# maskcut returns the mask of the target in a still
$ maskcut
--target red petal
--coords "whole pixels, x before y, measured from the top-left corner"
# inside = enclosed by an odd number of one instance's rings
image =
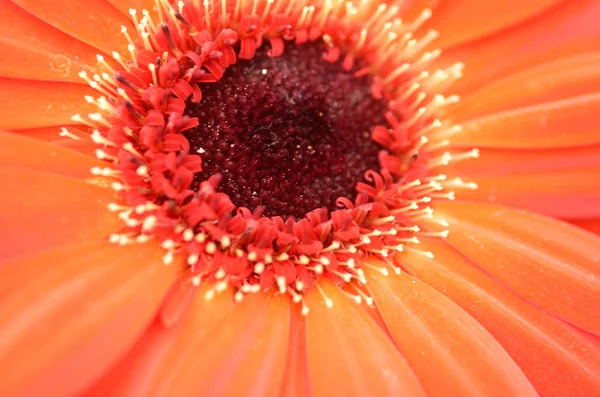
[[[316,290],[307,295],[307,303],[310,308],[310,312],[307,317],[307,342],[310,383],[314,396],[412,396],[425,396],[423,389],[409,365],[383,330],[353,301],[341,293],[338,288],[330,284],[325,284],[323,288],[328,297],[333,300],[333,307],[327,307]]]
[[[0,15],[0,76],[26,79],[67,81],[83,83],[77,74],[80,70],[89,69],[88,65],[95,65],[97,50],[59,31],[34,17],[8,0],[0,0],[0,7],[2,11]]]
[[[430,397],[454,395],[461,396],[538,396],[523,373],[497,341],[476,321],[451,301],[427,285],[405,273],[398,275],[385,276],[377,271],[366,271],[370,278],[367,286],[394,340],[416,374]],[[432,369],[436,370],[437,376],[432,376]]]
[[[0,128],[9,129],[19,129],[72,124],[71,117],[75,114],[85,115],[97,112],[98,108],[84,101],[84,95],[96,95],[95,91],[90,87],[79,84],[6,79],[0,77],[0,91],[3,95],[3,101],[0,107]]]
[[[173,280],[175,269],[166,267],[161,263],[160,249],[141,245],[122,247],[100,242],[67,248],[38,255],[0,268],[0,280],[16,286],[3,301],[3,308],[0,314],[0,360],[5,364],[0,382],[0,396],[26,395],[73,395],[85,388],[115,363],[141,335],[152,318],[163,295]]]
[[[577,226],[585,229],[591,232],[596,234],[600,234],[600,219],[596,218],[597,219],[588,219],[574,220],[569,223],[571,223]]]
[[[109,55],[112,50],[127,54],[127,41],[120,31],[120,26],[124,24],[132,33],[135,32],[132,21],[104,0],[87,0],[83,3],[75,4],[70,0],[10,0],[48,24],[75,38],[96,48]]]
[[[582,397],[600,395],[600,350],[573,331],[574,328],[530,304],[493,279],[481,269],[443,242],[429,241],[422,241],[420,245],[421,249],[435,253],[435,258],[430,259],[418,254],[406,252],[398,256],[399,262],[413,275],[453,300],[485,327],[504,347],[523,371],[541,395]]]
[[[600,238],[566,223],[532,213],[493,205],[458,202],[441,203],[436,206],[438,215],[450,222],[448,241],[495,278],[526,299],[552,314],[596,335],[600,335]]]
[[[122,227],[122,221],[108,211],[107,206],[113,199],[114,194],[112,190],[61,175],[14,168],[0,167],[0,186],[3,194],[0,194],[0,205],[3,209],[0,215],[0,264],[18,256],[34,254],[57,246],[104,239]]]

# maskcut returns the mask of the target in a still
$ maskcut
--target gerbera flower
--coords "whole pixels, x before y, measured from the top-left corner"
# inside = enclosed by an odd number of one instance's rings
[[[0,145],[1,227],[0,395],[258,395],[555,396],[600,395],[600,238],[554,217],[595,229],[600,214],[598,100],[600,2],[544,0],[526,2],[410,1],[387,3],[293,0],[86,1],[84,5],[65,1],[3,0],[0,18],[0,88],[2,92]]]

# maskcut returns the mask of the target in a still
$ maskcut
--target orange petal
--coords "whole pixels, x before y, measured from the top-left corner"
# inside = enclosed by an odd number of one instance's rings
[[[397,257],[399,263],[413,275],[453,300],[488,330],[513,358],[541,395],[555,396],[585,397],[600,394],[600,350],[573,330],[574,328],[530,304],[493,279],[477,266],[443,242],[424,240],[419,245],[421,249],[435,253],[435,257],[431,259],[419,254],[407,251]],[[469,347],[465,351],[472,351]]]
[[[285,298],[274,298],[262,294],[249,296],[238,304],[234,303],[230,291],[209,300],[205,300],[206,289],[201,289],[197,294],[189,311],[182,323],[170,329],[157,323],[132,352],[91,391],[89,395],[121,395],[126,396],[203,395],[236,396],[243,395],[278,396],[283,375],[289,332],[289,301]]]
[[[347,297],[336,286],[326,283],[323,287],[324,292],[334,303],[330,309],[322,300],[321,295],[315,290],[311,291],[306,298],[310,311],[307,317],[307,340],[309,371],[311,387],[314,396],[413,396],[425,396],[423,389],[409,365],[386,334],[369,316],[366,312]]]
[[[0,128],[9,129],[21,129],[73,124],[71,117],[75,114],[85,115],[97,112],[98,108],[84,100],[84,95],[93,95],[97,94],[92,88],[81,84],[19,80],[0,78],[0,90],[3,94],[3,102],[0,108]]]
[[[145,9],[151,12],[155,9],[155,4],[156,4],[155,0],[109,0],[107,1],[117,9],[124,15],[129,16],[129,9],[133,8],[137,10],[138,12]]]
[[[497,80],[511,73],[531,66],[574,54],[596,51],[600,37],[600,27],[597,22],[600,17],[600,3],[595,0],[580,0],[578,1],[565,1],[530,20],[506,31],[475,42],[445,51],[437,64],[442,65],[459,61],[465,63],[465,76],[452,86],[452,92],[462,95]],[[486,25],[496,18],[488,18],[484,24],[480,19],[473,21],[481,25]],[[520,2],[523,7],[531,2]],[[488,2],[481,2],[483,6]]]
[[[60,133],[63,127],[67,128],[70,132],[82,137],[90,136],[86,131],[82,131],[81,128],[87,128],[82,125],[61,125],[59,126],[54,126],[34,128],[16,130],[12,130],[12,132],[24,135],[38,139],[46,141],[54,141],[66,139],[61,137]]]
[[[572,219],[600,215],[600,194],[594,181],[600,179],[600,145],[595,146],[547,150],[509,150],[483,149],[478,160],[452,163],[443,171],[451,177],[459,176],[464,180],[477,182],[479,188],[475,190],[457,190],[458,197],[465,200],[490,201],[532,210],[549,215]]]
[[[115,197],[111,189],[101,187],[79,180],[61,175],[7,167],[0,167],[0,187],[5,194],[0,194],[0,206],[3,210],[0,215],[0,265],[17,256],[31,255],[57,246],[104,239],[122,227],[122,221],[108,211],[107,206]]]
[[[5,364],[0,382],[0,396],[28,395],[73,395],[85,388],[115,363],[141,335],[151,320],[164,294],[174,278],[174,269],[162,265],[160,249],[149,246],[137,245],[122,247],[104,243],[94,243],[68,247],[18,261],[0,268],[0,280],[9,280],[19,286],[3,299],[3,308],[0,314],[0,360]]]
[[[524,298],[550,313],[596,335],[600,335],[600,238],[566,223],[525,211],[487,204],[456,202],[436,204],[436,214],[450,222],[448,241],[492,276]]]
[[[299,310],[292,310],[290,329],[290,338],[287,357],[285,365],[285,373],[282,385],[281,396],[290,397],[309,397],[312,395],[308,379],[307,345],[306,336],[306,316],[299,313]]]
[[[10,167],[22,169],[42,171],[83,179],[92,177],[90,169],[96,166],[107,167],[106,163],[88,156],[25,136],[13,133],[0,131],[0,167]]]
[[[0,76],[6,77],[43,80],[83,82],[77,75],[78,72],[85,69],[89,70],[89,65],[95,65],[97,50],[59,31],[34,17],[8,0],[0,0],[0,7],[2,11],[0,15]]]
[[[431,9],[434,13],[437,12],[437,8],[440,3],[440,0],[404,0],[402,1],[390,1],[400,8],[399,14],[404,21],[410,22],[418,18],[422,13],[426,9]]]
[[[92,141],[85,139],[80,140],[66,139],[54,141],[50,142],[56,146],[80,153],[86,156],[96,158],[96,150],[99,146]]]
[[[483,115],[555,101],[566,98],[575,97],[593,92],[600,92],[600,53],[587,53],[555,60],[517,72],[497,81],[493,81],[465,97],[450,110],[453,120],[460,122],[469,120]]]
[[[464,200],[486,201],[530,210],[552,216],[561,218],[574,219],[600,216],[600,192],[595,181],[600,180],[600,169],[594,168],[557,171],[471,177],[469,180],[475,182],[479,189],[460,191],[459,197]]]
[[[446,48],[474,40],[513,26],[530,18],[559,3],[564,0],[538,0],[525,2],[517,0],[489,0],[478,2],[470,0],[445,0],[440,2],[431,19],[424,25],[425,29],[435,29],[440,33],[440,37],[433,44],[439,48]]]
[[[230,316],[236,304],[228,293],[219,294],[209,301],[204,298],[206,292],[208,288],[204,286],[199,289],[192,287],[192,303],[180,322],[167,328],[158,318],[136,345],[119,364],[115,366],[85,396],[150,396],[157,385],[164,380],[163,371],[167,371],[172,361],[177,360],[181,354],[189,349],[196,349],[202,347],[195,342],[202,342],[210,330],[217,327]],[[171,305],[178,303],[170,301]]]
[[[476,321],[451,301],[427,285],[405,273],[398,275],[384,276],[380,271],[366,271],[369,281],[367,286],[395,342],[420,380],[429,397],[437,396],[444,397],[450,395],[465,396],[538,396],[523,373],[497,341]],[[431,376],[434,368],[437,376]]]
[[[549,148],[579,146],[600,143],[600,136],[597,132],[600,128],[600,121],[595,112],[600,106],[600,91],[587,94],[505,111],[488,115],[462,123],[463,130],[452,138],[452,145],[460,145],[481,147],[510,148]]]
[[[290,301],[285,297],[271,297],[264,294],[258,294],[246,297],[241,303],[235,305],[230,313],[216,326],[201,332],[195,322],[186,323],[186,328],[181,334],[192,335],[186,339],[177,338],[163,363],[157,385],[153,387],[150,395],[162,396],[167,395],[179,396],[192,395],[238,396],[243,395],[278,396],[283,377],[289,334]],[[204,312],[200,310],[194,317],[206,316]],[[227,298],[232,299],[230,292],[226,292]]]
[[[109,55],[112,50],[127,54],[127,41],[120,31],[121,24],[126,26],[131,32],[135,32],[132,21],[104,0],[87,0],[83,3],[74,3],[69,0],[10,0],[48,24],[75,38],[96,48]]]
[[[538,150],[508,149],[481,149],[479,158],[475,160],[451,163],[445,167],[444,172],[450,175],[456,175],[466,179],[480,176],[493,177],[531,173],[558,172],[571,170],[600,168],[600,145],[582,147]],[[463,192],[459,192],[462,199]]]

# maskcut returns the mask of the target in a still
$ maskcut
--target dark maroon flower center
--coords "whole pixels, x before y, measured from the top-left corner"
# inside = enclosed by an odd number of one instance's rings
[[[340,63],[330,63],[322,58],[325,48],[323,42],[298,45],[287,45],[283,55],[275,58],[268,57],[264,45],[250,61],[240,60],[228,69],[222,79],[216,83],[204,84],[202,88],[203,98],[199,104],[188,104],[187,114],[199,119],[199,126],[185,132],[193,151],[201,154],[203,171],[196,176],[194,186],[211,175],[219,173],[224,177],[218,189],[229,195],[234,204],[252,209],[262,205],[266,216],[276,215],[301,217],[311,210],[322,207],[334,210],[337,197],[356,198],[355,186],[368,169],[379,170],[377,154],[382,148],[370,138],[370,132],[376,124],[385,124],[386,103],[371,96],[371,82],[369,77],[354,77],[353,71],[345,72]]]

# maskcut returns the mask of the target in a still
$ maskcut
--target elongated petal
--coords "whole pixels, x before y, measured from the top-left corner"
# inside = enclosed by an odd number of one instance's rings
[[[481,150],[479,158],[475,160],[450,163],[445,169],[449,175],[459,175],[465,179],[475,177],[514,176],[518,177],[519,174],[538,173],[559,173],[565,171],[570,171],[600,168],[600,145],[540,150],[530,149],[496,149],[486,148]],[[460,195],[462,199],[464,191],[461,191]]]
[[[442,65],[459,61],[465,64],[465,76],[452,86],[452,92],[462,95],[486,85],[516,71],[562,57],[589,52],[597,50],[597,44],[600,39],[600,26],[596,23],[600,15],[600,4],[595,0],[582,0],[578,1],[565,1],[530,20],[504,32],[444,52],[437,65]]]
[[[289,299],[270,297],[263,294],[246,297],[241,303],[235,305],[230,314],[217,326],[203,333],[191,322],[185,332],[193,336],[185,339],[178,338],[168,355],[163,362],[166,366],[162,368],[158,385],[154,387],[150,395],[194,395],[237,396],[242,395],[277,396],[280,390],[289,339]],[[195,317],[201,317],[205,313],[199,312]]]
[[[460,199],[485,201],[527,209],[559,218],[575,219],[600,216],[600,192],[595,181],[600,180],[600,168],[596,167],[559,171],[549,171],[522,173],[510,175],[486,176],[479,176],[467,178],[478,184],[478,190],[460,191]]]
[[[457,190],[458,197],[467,200],[488,201],[500,204],[505,204],[527,209],[553,216],[574,219],[595,216],[600,208],[600,198],[594,181],[600,177],[600,145],[545,150],[501,149],[482,149],[478,160],[452,163],[443,170],[451,177],[460,177],[464,180],[476,182],[480,187],[475,190]]]
[[[0,76],[16,78],[42,80],[65,81],[84,83],[76,74],[82,70],[89,70],[89,65],[95,65],[97,50],[63,33],[34,17],[8,0],[0,0],[0,7],[2,11],[0,15]]]
[[[280,390],[289,337],[289,300],[280,298],[273,298],[262,294],[246,297],[242,303],[234,303],[229,291],[209,300],[205,299],[206,287],[196,293],[190,308],[183,316],[182,324],[175,324],[170,327],[157,323],[128,356],[96,386],[90,391],[89,395],[157,396],[170,395],[206,395],[235,396],[244,395],[277,396]]]
[[[594,110],[600,108],[600,91],[589,94],[561,99],[553,102],[547,102],[526,107],[513,109],[467,121],[462,124],[463,130],[453,138],[453,145],[502,148],[548,148],[580,146],[600,143],[600,137],[598,133],[600,126],[600,121]]]
[[[171,326],[167,326],[158,318],[136,345],[119,364],[115,365],[86,395],[91,396],[148,396],[164,378],[163,371],[167,371],[171,363],[168,359],[177,360],[180,348],[182,353],[189,349],[200,348],[195,344],[195,340],[202,341],[210,331],[216,327],[233,312],[236,304],[227,293],[218,295],[209,301],[204,298],[207,287],[195,288],[188,279],[187,286],[192,298],[191,304],[182,314],[182,319]],[[183,301],[174,301],[170,293],[162,306],[185,305]]]
[[[97,112],[97,108],[93,105],[88,104],[84,99],[85,95],[96,95],[95,91],[89,87],[79,84],[21,80],[0,78],[0,90],[3,94],[3,102],[0,108],[0,128],[7,129],[20,129],[73,124],[71,117],[75,114],[87,114]]]
[[[497,81],[493,81],[463,98],[451,111],[452,118],[459,122],[465,121],[485,115],[559,100],[583,95],[593,92],[600,92],[600,71],[598,67],[600,63],[600,53],[593,52],[563,58],[538,65],[517,72]]]
[[[428,396],[447,396],[449,391],[459,396],[505,396],[509,395],[536,396],[537,394],[523,373],[497,341],[476,321],[451,301],[427,285],[405,273],[398,275],[385,276],[377,271],[366,271],[369,276],[368,288],[395,342],[424,386]],[[432,377],[433,370],[438,374]]]
[[[102,187],[69,177],[50,173],[6,167],[0,167],[0,185],[3,192],[0,196],[0,206],[4,209],[0,213],[0,265],[17,256],[29,255],[62,245],[105,239],[112,233],[118,231],[122,226],[122,221],[108,211],[107,206],[113,199],[114,194],[111,189]]]
[[[440,216],[450,222],[450,234],[447,240],[491,275],[521,296],[550,313],[596,335],[600,335],[600,238],[566,223],[528,212],[494,205],[456,202],[439,204],[436,209]]]
[[[337,287],[328,284],[323,286],[324,291],[333,302],[333,307],[328,308],[317,291],[312,291],[307,298],[307,303],[310,308],[310,312],[307,318],[307,341],[310,383],[315,397],[336,395],[350,396],[426,396],[411,368],[381,328],[354,302],[340,292]]]
[[[98,145],[94,143],[90,140],[83,140],[63,139],[50,142],[53,144],[53,145],[73,151],[77,152],[89,157],[96,157],[96,152]]]
[[[18,283],[19,287],[12,290],[3,300],[0,316],[0,360],[5,364],[0,382],[0,394],[5,396],[26,395],[56,395],[69,396],[81,391],[115,363],[141,335],[151,320],[165,292],[173,280],[175,269],[166,267],[161,262],[160,250],[151,246],[120,247],[106,243],[92,243],[41,254],[0,268],[0,279]]]
[[[290,338],[287,358],[285,366],[285,373],[280,395],[288,397],[310,397],[312,394],[310,387],[308,376],[307,350],[306,331],[306,316],[299,313],[299,310],[292,310],[290,329]]]
[[[476,2],[468,0],[445,0],[440,2],[432,18],[423,28],[434,28],[440,32],[440,37],[435,41],[435,45],[442,48],[446,48],[468,42],[511,27],[541,13],[545,10],[559,3],[562,0],[536,0],[524,2],[517,0],[488,0],[484,2]]]
[[[126,54],[127,39],[119,32],[122,25],[133,31],[134,27],[129,18],[121,13],[105,0],[88,0],[76,2],[68,0],[10,0],[36,17],[67,34],[108,54],[112,51],[118,51]]]
[[[12,132],[45,141],[49,141],[66,140],[67,138],[62,137],[60,134],[63,127],[68,129],[68,131],[73,133],[78,136],[83,137],[89,137],[89,133],[88,133],[81,128],[87,129],[87,126],[79,124],[77,125],[58,125],[46,127],[32,128],[25,129],[11,130]]]
[[[425,240],[421,242],[420,249],[436,253],[433,259],[411,252],[406,252],[398,256],[398,262],[413,275],[448,297],[470,314],[491,333],[513,358],[541,395],[548,396],[554,395],[561,396],[585,397],[600,394],[600,350],[580,335],[573,331],[572,327],[530,304],[493,279],[477,266],[443,242]],[[519,263],[512,263],[515,268],[519,268]]]
[[[0,167],[8,167],[53,173],[81,179],[86,179],[91,177],[91,168],[96,166],[107,167],[106,163],[88,156],[83,155],[77,152],[43,142],[33,138],[13,133],[0,131]]]

